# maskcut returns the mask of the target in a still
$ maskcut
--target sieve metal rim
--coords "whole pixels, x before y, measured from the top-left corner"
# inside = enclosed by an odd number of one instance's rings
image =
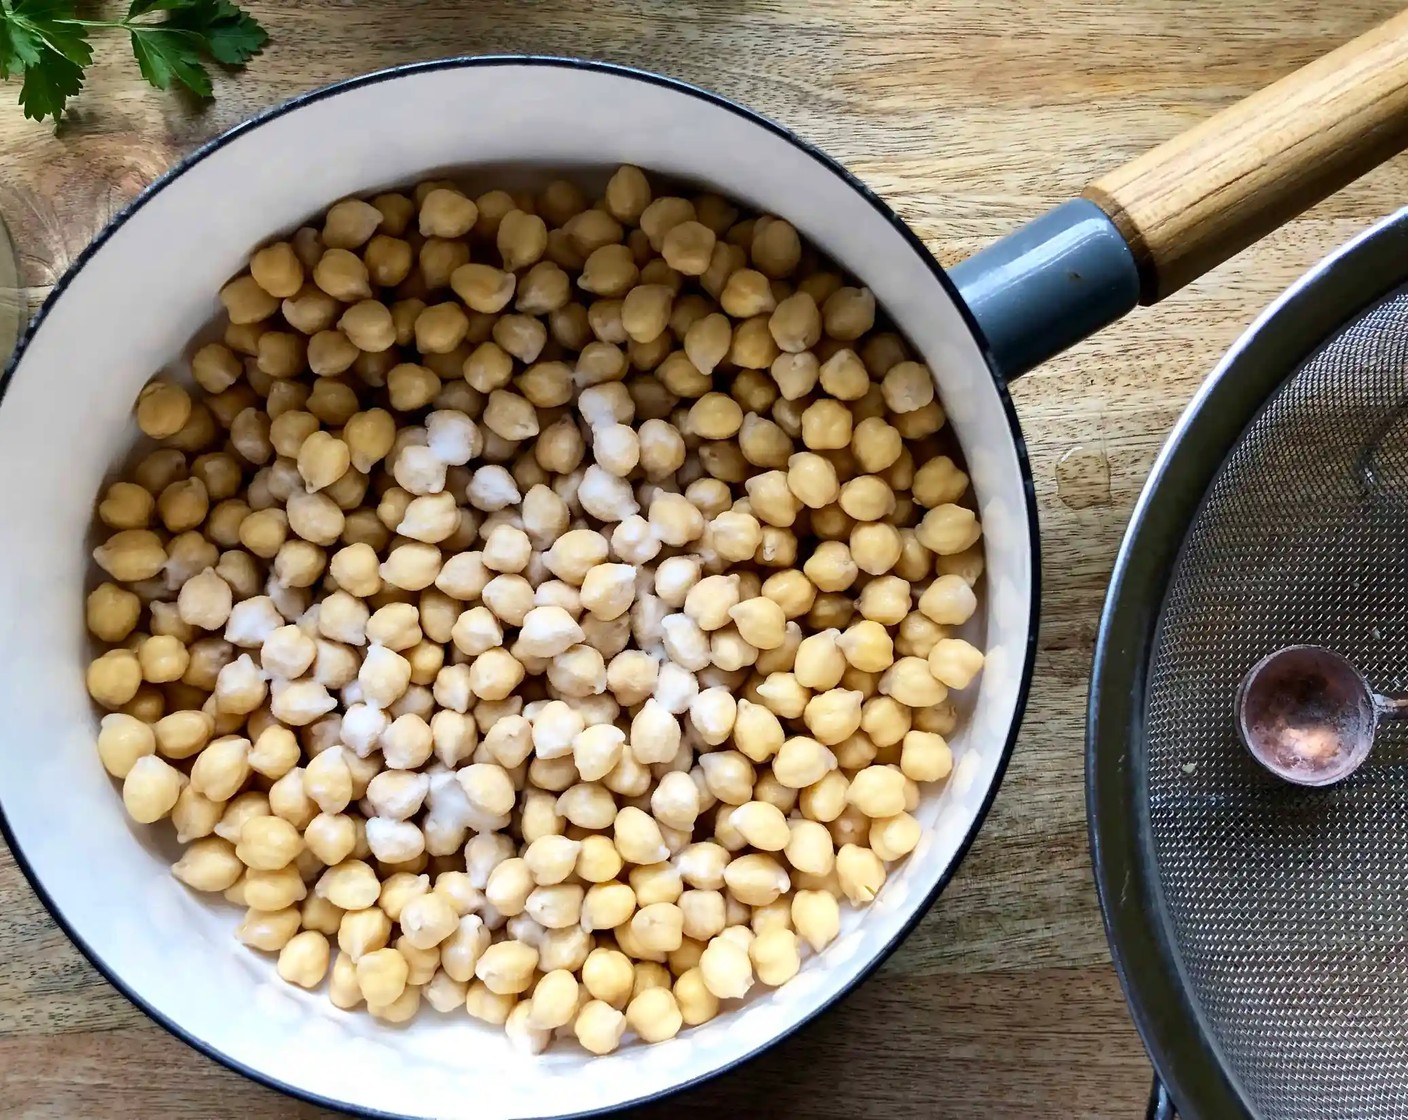
[[[1408,208],[1404,208],[1340,248],[1304,275],[1263,312],[1218,364],[1185,410],[1158,457],[1138,501],[1115,562],[1097,636],[1089,691],[1086,748],[1087,819],[1095,880],[1112,957],[1131,1013],[1157,1072],[1185,1117],[1254,1117],[1258,1115],[1219,1048],[1190,990],[1163,900],[1150,832],[1144,727],[1146,677],[1166,593],[1187,533],[1226,457],[1277,389],[1335,334],[1408,279]]]

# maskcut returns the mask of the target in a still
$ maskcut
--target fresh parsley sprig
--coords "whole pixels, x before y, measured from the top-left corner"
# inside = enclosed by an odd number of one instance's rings
[[[18,99],[27,117],[37,120],[60,118],[69,99],[81,91],[85,70],[93,59],[88,31],[102,29],[127,31],[143,78],[162,90],[182,85],[203,99],[213,95],[206,59],[224,66],[240,66],[261,50],[268,35],[254,19],[229,0],[133,0],[124,19],[92,20],[77,18],[75,0],[0,0],[0,78],[23,77]]]

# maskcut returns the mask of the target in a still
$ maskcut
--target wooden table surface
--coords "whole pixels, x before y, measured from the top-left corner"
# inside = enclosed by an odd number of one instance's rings
[[[986,0],[402,0],[377,4],[310,0],[249,3],[274,40],[242,77],[218,79],[218,101],[204,110],[143,85],[122,41],[105,40],[86,89],[58,138],[7,103],[0,110],[0,212],[11,227],[31,308],[112,213],[186,151],[243,117],[290,95],[371,69],[448,53],[541,53],[591,56],[638,65],[711,87],[774,117],[826,148],[882,194],[948,264],[1077,191],[1091,178],[1351,37],[1394,11],[1395,0]],[[1030,444],[1044,534],[1044,606],[1037,677],[1025,728],[996,807],[956,879],[900,952],[841,1007],[750,1066],[640,1117],[751,1116],[766,1101],[788,1118],[1132,1117],[1142,1114],[1149,1069],[1111,967],[1091,879],[1084,818],[1082,736],[1088,666],[1108,572],[1131,507],[1164,436],[1214,360],[1269,300],[1323,254],[1408,198],[1408,161],[1396,160],[1159,307],[1136,315],[1020,381],[1014,393]],[[10,1117],[309,1118],[328,1114],[242,1080],[166,1035],[110,988],[63,938],[29,890],[7,851],[0,851],[0,1112]]]

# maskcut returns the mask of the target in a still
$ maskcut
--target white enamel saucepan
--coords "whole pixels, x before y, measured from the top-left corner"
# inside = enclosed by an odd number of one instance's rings
[[[260,1081],[309,1100],[370,1115],[502,1120],[591,1114],[668,1093],[734,1066],[805,1023],[871,972],[931,905],[970,843],[995,793],[1021,718],[1036,644],[1038,539],[1031,475],[1005,381],[1132,308],[1160,297],[1402,146],[1408,133],[1408,21],[1399,20],[1121,172],[946,276],[898,217],[839,166],[778,126],[715,96],[650,74],[563,59],[456,59],[373,74],[293,100],[223,135],[184,161],[119,215],[77,261],[32,322],[5,376],[0,414],[0,510],[10,546],[1,558],[0,796],[6,840],[56,920],[103,974],[161,1024],[202,1051]],[[233,942],[236,910],[187,891],[169,873],[174,853],[151,829],[131,827],[93,749],[96,718],[85,693],[82,605],[93,494],[136,437],[128,415],[137,390],[157,370],[177,367],[191,340],[218,312],[215,294],[258,244],[342,196],[474,167],[592,173],[625,162],[707,187],[792,221],[804,236],[860,278],[930,366],[966,457],[985,534],[986,579],[978,633],[988,664],[957,735],[953,777],[919,809],[926,837],[865,912],[846,917],[841,936],[791,983],[660,1046],[629,1045],[602,1059],[567,1046],[530,1059],[474,1020],[422,1013],[408,1029],[393,1029],[279,981],[269,961]]]

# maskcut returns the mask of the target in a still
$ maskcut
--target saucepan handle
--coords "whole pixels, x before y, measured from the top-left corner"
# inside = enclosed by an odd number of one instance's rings
[[[1136,304],[1157,302],[1408,146],[1408,12],[1404,12],[1129,163],[1095,180],[1077,201],[1065,204],[954,268],[953,277],[988,340],[1003,374],[1012,378],[1127,313]]]

